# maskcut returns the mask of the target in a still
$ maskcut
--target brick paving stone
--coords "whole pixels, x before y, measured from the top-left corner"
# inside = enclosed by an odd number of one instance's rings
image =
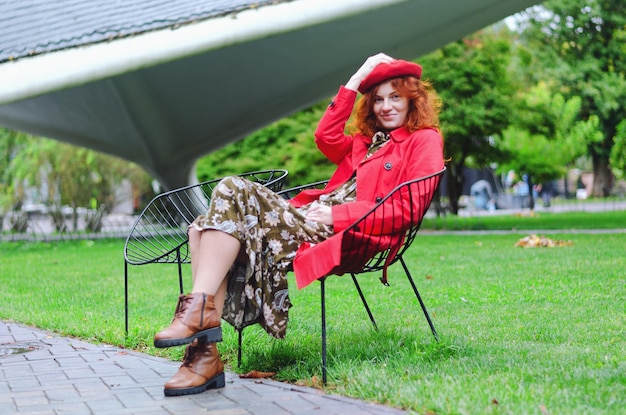
[[[300,387],[271,380],[240,379],[235,373],[226,373],[226,387],[199,394],[179,397],[164,397],[163,385],[176,371],[181,363],[105,345],[96,345],[10,322],[0,321],[0,414],[59,415],[75,414],[80,415],[168,415],[184,413],[188,415],[200,414],[209,415],[403,415],[405,411],[334,395],[328,395],[317,389]],[[10,353],[12,349],[23,353]]]
[[[56,384],[66,385],[68,380],[67,376],[63,373],[57,372],[46,372],[44,373],[36,374],[35,377],[40,384],[49,387]]]
[[[108,399],[97,399],[93,398],[86,401],[87,406],[88,406],[91,413],[98,414],[107,414],[115,411],[119,411],[126,410],[122,404],[119,400],[107,398]]]
[[[21,392],[12,392],[13,400],[19,411],[25,408],[36,407],[46,405],[50,403],[44,391],[35,391]]]
[[[47,397],[50,402],[59,402],[78,401],[82,400],[80,395],[76,389],[72,386],[62,385],[64,386],[53,387],[45,386],[45,392]]]
[[[0,413],[3,414],[12,414],[17,412],[17,409],[15,405],[11,402],[0,402]]]
[[[120,401],[124,407],[129,408],[140,408],[153,406],[158,400],[148,394],[143,390],[139,388],[134,388],[121,391],[119,391],[114,394]]]
[[[10,383],[10,387],[13,392],[26,392],[39,389],[40,384],[36,377],[32,376],[22,377],[13,378]]]
[[[87,379],[89,380],[82,379],[78,381],[73,381],[74,386],[78,391],[81,396],[89,396],[105,394],[111,390],[103,383],[101,379],[98,378],[94,379]]]

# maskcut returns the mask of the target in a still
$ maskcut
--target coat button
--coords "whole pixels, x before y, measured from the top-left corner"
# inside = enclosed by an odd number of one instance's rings
[[[384,169],[390,171],[392,167],[392,163],[390,162],[386,162],[384,165]]]
[[[380,203],[382,201],[382,197],[378,196],[380,197],[376,197],[375,201],[377,202],[375,203]]]

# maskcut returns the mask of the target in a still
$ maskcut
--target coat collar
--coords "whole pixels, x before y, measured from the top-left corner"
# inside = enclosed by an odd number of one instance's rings
[[[412,135],[406,127],[402,127],[391,131],[389,134],[392,140],[396,142],[400,142],[404,141]],[[372,137],[363,136],[364,145],[369,146],[372,141]]]
[[[391,139],[395,141],[400,142],[404,141],[412,135],[406,127],[401,127],[390,132]]]

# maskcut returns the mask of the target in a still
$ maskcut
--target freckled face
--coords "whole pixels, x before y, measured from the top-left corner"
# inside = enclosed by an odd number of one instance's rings
[[[373,110],[378,120],[380,126],[388,130],[392,130],[400,127],[405,124],[409,108],[408,99],[396,91],[393,87],[390,81],[386,81],[378,86],[375,92]]]

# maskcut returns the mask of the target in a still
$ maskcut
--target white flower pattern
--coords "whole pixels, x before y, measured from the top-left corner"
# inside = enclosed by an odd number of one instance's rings
[[[230,207],[230,202],[224,198],[218,197],[212,202],[215,206],[215,210],[218,212],[223,213],[227,211]]]
[[[234,176],[223,179],[214,190],[207,214],[198,217],[190,226],[198,230],[216,229],[229,233],[241,241],[248,258],[245,264],[235,263],[230,272],[228,289],[223,314],[223,318],[237,329],[258,323],[271,335],[277,338],[283,338],[286,332],[290,303],[286,276],[298,248],[303,242],[318,243],[333,235],[332,227],[304,220],[308,206],[295,208],[282,197],[260,184]],[[323,203],[329,205],[355,200],[355,179],[325,197]]]

